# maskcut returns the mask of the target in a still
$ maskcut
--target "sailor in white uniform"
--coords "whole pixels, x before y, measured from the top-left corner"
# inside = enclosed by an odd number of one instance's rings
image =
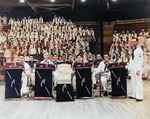
[[[22,78],[21,79],[22,83],[21,92],[21,96],[25,96],[28,92],[29,94],[29,90],[27,86],[27,77],[30,77],[31,71],[31,67],[25,62],[24,61],[24,56],[20,56],[20,62],[23,62],[24,68],[22,74]]]
[[[143,51],[138,45],[137,47],[138,43],[138,39],[137,38],[132,40],[132,45],[134,46],[134,50],[133,48],[132,52],[129,65],[128,69],[131,74],[131,81],[133,93],[134,94],[130,97],[128,98],[132,99],[136,99],[136,101],[142,101],[143,99],[143,86],[142,77],[142,73],[143,57]]]
[[[112,62],[109,61],[109,55],[107,54],[104,55],[104,60],[100,62],[100,63],[97,69],[96,70],[97,74],[101,74],[101,81],[104,91],[104,96],[107,96],[108,94],[106,89],[107,81],[108,79],[109,81],[111,74],[110,76],[110,71],[108,69],[108,64]]]
[[[93,63],[92,70],[93,74],[92,75],[92,81],[94,86],[93,89],[96,89],[96,76],[95,76],[97,73],[97,68],[94,68],[94,64]],[[98,54],[97,57],[98,60],[102,59],[101,58],[100,54]]]

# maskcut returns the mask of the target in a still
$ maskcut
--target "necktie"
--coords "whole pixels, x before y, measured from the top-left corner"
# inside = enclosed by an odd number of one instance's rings
[[[104,62],[105,65],[104,70],[105,71],[107,67],[108,64],[107,64]]]
[[[36,51],[37,56],[39,53],[37,48]]]
[[[49,64],[49,61],[45,61],[46,64]]]
[[[131,53],[132,57],[132,61],[134,58],[134,52],[137,47],[132,50],[132,55]]]

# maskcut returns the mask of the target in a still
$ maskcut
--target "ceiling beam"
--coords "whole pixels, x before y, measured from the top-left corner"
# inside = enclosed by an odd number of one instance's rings
[[[62,6],[62,7],[53,8],[45,7],[36,7],[39,8],[46,9],[50,11],[53,11],[58,10],[64,8],[66,8]]]
[[[32,3],[33,6],[36,7],[44,6],[49,7],[57,7],[61,6],[70,7],[73,5],[69,4],[40,4]]]
[[[74,6],[75,0],[73,0],[72,7],[72,12],[74,10]]]
[[[31,7],[34,12],[36,12],[35,8],[31,5],[31,2],[30,4],[28,0],[25,0],[30,7]]]
[[[106,0],[106,3],[108,11],[109,11],[110,7],[109,2],[110,1]]]

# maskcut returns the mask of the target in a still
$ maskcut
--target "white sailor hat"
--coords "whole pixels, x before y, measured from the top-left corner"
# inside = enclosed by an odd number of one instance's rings
[[[141,29],[141,31],[144,31],[144,29]]]
[[[101,55],[99,54],[97,54],[97,57],[101,57]]]

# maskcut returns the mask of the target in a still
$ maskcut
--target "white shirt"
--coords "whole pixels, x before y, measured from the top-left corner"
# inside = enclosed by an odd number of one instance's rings
[[[56,68],[57,68],[55,64],[51,61],[48,59],[47,62],[44,60],[39,63],[50,64],[54,64],[55,66],[56,71],[55,69],[54,73],[55,71],[55,74],[57,69]]]
[[[25,72],[22,73],[22,77],[25,78],[27,77],[25,76],[29,76],[31,73],[31,69],[30,71],[31,67],[29,66],[30,65],[25,62],[23,63]]]
[[[48,59],[47,62],[44,60],[39,63],[50,64],[55,64],[53,62]]]
[[[96,70],[97,74],[99,71],[105,71],[106,70],[105,67],[106,66],[104,62],[106,61],[101,61],[97,69]],[[110,71],[107,73],[103,73],[101,74],[106,74],[109,78],[110,74]],[[110,64],[110,61],[109,62]]]
[[[134,51],[134,58],[132,61],[132,54],[131,56],[129,65],[128,70],[131,70],[131,68],[134,68],[140,71],[142,69],[143,61],[143,51],[138,45],[137,47]]]

